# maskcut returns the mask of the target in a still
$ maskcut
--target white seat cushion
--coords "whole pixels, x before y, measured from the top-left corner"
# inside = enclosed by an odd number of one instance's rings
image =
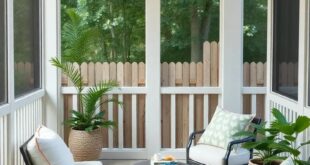
[[[43,126],[40,126],[35,133],[34,137],[31,139],[27,145],[27,149],[31,157],[32,161],[35,165],[74,165],[74,161],[73,156],[68,148],[61,138],[53,131]]]
[[[190,148],[189,155],[190,159],[194,160],[201,163],[209,165],[220,165],[224,164],[224,157],[226,153],[227,150],[218,147],[212,146],[210,145],[200,144]],[[229,165],[236,165],[247,164],[249,160],[250,154],[248,150],[241,148],[237,148],[239,149],[235,152],[236,151],[231,151],[231,153],[229,157]]]
[[[99,161],[84,161],[80,162],[75,162],[74,165],[101,165],[103,164]]]

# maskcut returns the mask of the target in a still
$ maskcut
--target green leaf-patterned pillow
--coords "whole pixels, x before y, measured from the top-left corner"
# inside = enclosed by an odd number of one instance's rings
[[[253,115],[248,115],[233,113],[232,112],[223,110],[222,108],[218,106],[214,115],[211,121],[205,131],[201,137],[198,142],[198,144],[206,144],[216,146],[222,148],[227,149],[228,144],[233,140],[239,139],[241,137],[238,137],[232,136],[236,133],[246,129],[249,124],[254,117]]]

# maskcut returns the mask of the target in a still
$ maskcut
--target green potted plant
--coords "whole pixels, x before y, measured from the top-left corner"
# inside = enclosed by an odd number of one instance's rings
[[[78,103],[78,109],[70,111],[73,112],[71,116],[66,122],[71,128],[68,144],[71,151],[76,161],[93,160],[98,158],[102,148],[103,144],[103,134],[100,128],[104,127],[105,128],[112,127],[115,125],[113,121],[107,120],[104,119],[104,111],[95,111],[101,106],[97,104],[105,93],[118,86],[116,82],[112,81],[102,82],[90,88],[84,93],[83,78],[79,69],[74,67],[73,63],[65,63],[54,57],[51,61],[53,65],[62,70],[62,71],[72,82],[77,91]],[[108,102],[114,100],[106,100],[102,102]]]
[[[299,155],[300,153],[299,149],[304,146],[310,143],[309,141],[296,145],[296,140],[298,139],[298,135],[310,126],[310,119],[305,116],[300,116],[293,122],[288,122],[284,115],[277,109],[273,107],[272,112],[274,119],[271,123],[269,127],[266,127],[266,122],[259,125],[251,125],[257,129],[257,134],[245,131],[237,133],[235,136],[248,136],[257,137],[257,140],[254,142],[248,142],[244,143],[243,147],[247,149],[254,149],[254,154],[255,158],[249,161],[249,165],[276,165],[280,164],[284,160],[288,158],[284,156],[278,156],[284,153],[291,155],[291,158],[294,164],[305,164],[306,162],[299,159]]]
[[[305,142],[298,142],[299,138],[299,135],[307,129],[310,125],[310,118],[306,116],[298,116],[296,120],[292,122],[287,121],[286,117],[277,109],[273,108],[272,112],[275,119],[271,124],[270,128],[275,130],[280,133],[281,137],[281,143],[275,143],[270,146],[275,149],[284,151],[284,152],[289,154],[289,158],[287,159],[291,159],[294,164],[295,165],[306,165],[310,164],[308,161],[304,161],[300,159],[300,153],[301,155],[300,149],[306,145],[310,144],[310,140]]]
[[[284,152],[283,150],[279,150],[272,147],[272,144],[279,142],[279,133],[270,129],[266,127],[266,122],[262,122],[264,123],[258,124],[260,125],[252,124],[252,127],[257,129],[257,134],[253,134],[252,132],[240,132],[235,135],[238,136],[247,136],[256,137],[256,141],[252,142],[248,142],[244,143],[242,147],[248,149],[253,149],[254,151],[254,158],[249,161],[249,165],[264,165],[262,164],[271,165],[277,165],[281,163],[280,159],[281,160],[286,158],[280,158],[276,155]]]
[[[75,161],[92,160],[97,159],[101,152],[103,144],[103,134],[101,128],[106,128],[115,126],[114,122],[109,120],[104,120],[104,111],[96,111],[101,105],[97,103],[106,103],[114,100],[109,99],[102,101],[101,99],[103,95],[119,85],[114,81],[101,82],[92,87],[88,88],[88,90],[84,90],[82,73],[81,72],[81,64],[86,61],[88,57],[92,52],[94,44],[97,40],[97,30],[93,28],[82,28],[80,24],[81,19],[78,16],[73,10],[68,10],[68,14],[71,20],[72,21],[64,25],[63,32],[63,37],[65,41],[62,53],[62,61],[57,58],[52,58],[50,63],[62,71],[73,84],[77,92],[78,104],[77,109],[71,111],[72,115],[66,122],[71,128],[69,136],[69,147],[74,157]],[[75,62],[78,66],[74,65]]]

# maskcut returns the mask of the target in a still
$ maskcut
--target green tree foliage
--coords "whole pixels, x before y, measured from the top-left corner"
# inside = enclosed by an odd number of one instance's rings
[[[80,26],[87,27],[94,27],[100,30],[102,36],[101,49],[97,56],[93,56],[90,60],[95,61],[123,61],[121,62],[130,61],[144,61],[145,49],[145,21],[144,1],[124,0],[77,0],[77,2],[62,1],[63,11],[69,8],[75,8],[76,13],[80,16],[81,19]],[[63,20],[67,21],[69,20],[66,15],[62,15]],[[63,22],[64,25],[67,22]]]
[[[136,61],[136,62],[145,61],[145,1],[127,0],[62,0],[62,26],[64,32],[66,23],[73,21],[67,13],[68,9],[72,8],[80,18],[79,27],[83,29],[96,28],[99,30],[102,41],[97,40],[94,50],[87,59],[90,61],[110,61],[123,62],[127,61],[131,62]],[[219,0],[161,0],[161,62],[188,62],[193,61],[197,62],[202,60],[202,46],[204,41],[219,41]],[[244,0],[244,61],[265,61],[266,57],[266,38],[267,0]],[[66,36],[63,35],[63,45],[66,45]],[[63,53],[67,48],[63,47]]]
[[[244,53],[243,51],[244,57],[244,61],[249,62],[260,62],[258,61],[264,62],[266,61],[267,41],[267,0],[244,0]]]
[[[171,62],[176,61],[185,62],[193,61],[197,62],[202,60],[202,48],[204,41],[218,41],[219,35],[219,0],[171,0],[167,1],[163,0],[161,2],[161,55],[162,53],[161,61]]]

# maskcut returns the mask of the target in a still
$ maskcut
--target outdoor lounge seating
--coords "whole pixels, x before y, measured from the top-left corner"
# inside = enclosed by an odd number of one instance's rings
[[[103,164],[99,161],[87,161],[75,162],[73,161],[73,157],[70,151],[64,143],[60,138],[61,137],[57,138],[58,134],[56,138],[54,138],[52,134],[55,132],[50,132],[49,136],[47,136],[48,138],[42,140],[35,135],[32,135],[24,144],[20,146],[20,151],[22,155],[24,161],[26,165],[33,165],[54,164],[73,165],[101,165]],[[33,151],[33,147],[31,145],[33,138],[38,138],[34,140],[36,144],[35,148],[36,152]],[[45,127],[41,126],[40,128],[45,129],[44,131],[51,131]],[[58,145],[60,144],[64,144],[62,146]],[[56,141],[60,139],[62,141]],[[40,140],[42,141],[44,142],[40,142]]]
[[[205,164],[216,165],[224,164],[225,165],[234,165],[247,164],[249,160],[253,156],[253,152],[254,151],[241,148],[239,148],[235,150],[236,145],[246,142],[251,141],[255,141],[255,138],[249,137],[247,137],[242,139],[230,141],[228,144],[227,149],[221,148],[216,146],[205,144],[200,144],[198,140],[198,145],[192,146],[193,142],[197,136],[198,135],[202,134],[206,131],[204,130],[200,130],[202,131],[197,131],[192,133],[189,138],[188,144],[186,150],[186,155],[187,163],[190,164],[196,164],[201,165]],[[252,121],[252,123],[257,124],[261,123],[261,119],[255,118]],[[256,129],[253,129],[254,132],[256,132]]]

